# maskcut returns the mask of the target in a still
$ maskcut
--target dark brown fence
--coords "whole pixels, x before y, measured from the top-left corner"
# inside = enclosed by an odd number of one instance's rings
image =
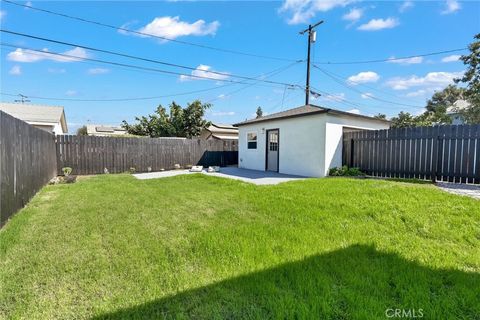
[[[344,134],[343,145],[343,164],[353,167],[357,167],[369,175],[384,177],[415,178],[464,183],[471,183],[480,184],[480,125],[453,125],[445,126],[391,129],[387,130],[349,132]]]
[[[238,145],[236,141],[204,140],[196,139],[162,138],[132,138],[110,137],[74,136],[57,136],[57,155],[58,173],[62,174],[61,167],[71,167],[74,174],[94,174],[103,173],[105,168],[111,173],[119,173],[129,171],[130,168],[135,168],[136,172],[155,171],[173,169],[176,163],[183,167],[190,165],[201,165],[206,166],[215,165],[220,166],[235,165],[238,161]]]
[[[57,172],[55,145],[55,139],[54,135],[30,125],[5,113],[0,111],[0,226],[3,226],[10,216],[25,205],[36,192],[52,178],[56,176]]]

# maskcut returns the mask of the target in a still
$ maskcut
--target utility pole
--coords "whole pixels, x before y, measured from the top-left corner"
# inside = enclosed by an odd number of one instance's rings
[[[310,24],[307,29],[303,30],[304,31],[298,32],[302,35],[306,33],[308,33],[308,41],[307,64],[306,85],[305,91],[306,93],[305,101],[305,105],[309,105],[310,85],[310,59],[311,43],[314,43],[316,40],[316,32],[314,29],[325,21],[322,20],[312,25]]]

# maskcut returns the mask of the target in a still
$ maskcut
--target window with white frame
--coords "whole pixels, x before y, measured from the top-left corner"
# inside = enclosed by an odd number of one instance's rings
[[[248,133],[247,134],[247,148],[250,149],[257,149],[257,133],[255,132],[250,132]]]

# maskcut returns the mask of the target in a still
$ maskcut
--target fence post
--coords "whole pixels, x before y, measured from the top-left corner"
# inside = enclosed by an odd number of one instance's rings
[[[355,139],[351,138],[350,149],[350,157],[348,167],[353,167],[354,165],[354,140]]]
[[[436,183],[437,172],[438,168],[438,163],[439,143],[439,127],[435,126],[433,129],[432,141],[433,145],[432,156],[432,168],[431,177],[432,183]]]

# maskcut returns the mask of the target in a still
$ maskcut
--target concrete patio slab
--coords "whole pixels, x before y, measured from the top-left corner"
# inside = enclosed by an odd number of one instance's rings
[[[258,185],[274,185],[285,182],[306,179],[306,177],[282,174],[274,172],[259,171],[253,170],[243,169],[235,167],[222,167],[220,172],[208,173],[204,170],[202,174],[219,177],[240,180],[248,183],[252,183]],[[157,172],[134,174],[133,176],[139,179],[152,179],[170,177],[185,174],[195,174],[186,170],[173,170],[169,171]]]
[[[468,196],[472,198],[480,200],[480,186],[475,185],[459,184],[453,183],[439,182],[435,184],[437,186],[444,191],[463,196]]]

